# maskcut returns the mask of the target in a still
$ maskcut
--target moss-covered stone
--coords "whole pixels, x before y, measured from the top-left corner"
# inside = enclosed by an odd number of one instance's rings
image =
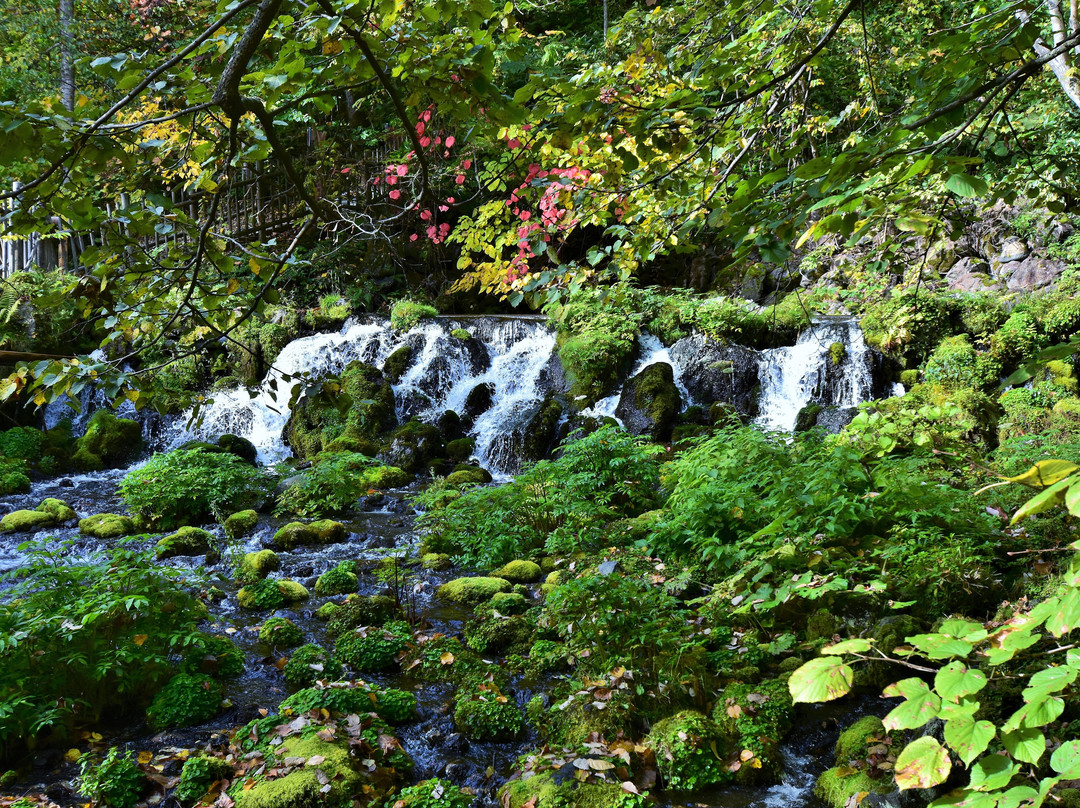
[[[208,676],[181,673],[174,676],[155,698],[148,708],[146,713],[148,722],[155,730],[177,727],[193,726],[213,718],[219,712],[221,701],[221,685]]]
[[[420,562],[422,569],[432,571],[441,571],[449,569],[453,566],[451,558],[448,554],[442,553],[426,553],[421,556]]]
[[[537,411],[526,426],[523,434],[521,457],[526,460],[539,460],[548,456],[556,444],[559,428],[564,411],[563,405],[553,392],[549,392],[542,401]]]
[[[447,456],[450,461],[454,463],[462,463],[468,460],[471,456],[475,447],[475,439],[466,437],[447,442],[445,446]]]
[[[862,758],[869,739],[881,737],[885,732],[885,728],[881,719],[876,716],[864,716],[856,721],[840,734],[835,746],[836,761],[841,764]]]
[[[287,682],[296,687],[309,687],[319,680],[337,681],[342,675],[344,670],[340,661],[318,645],[310,643],[299,647],[289,659],[282,671]]]
[[[298,582],[287,579],[277,581],[278,588],[281,593],[286,605],[304,601],[310,598],[310,593],[303,585]]]
[[[415,327],[422,320],[436,317],[438,312],[434,307],[417,301],[405,299],[395,302],[391,308],[390,321],[392,328],[397,331],[407,331]]]
[[[58,524],[72,521],[77,518],[76,512],[67,503],[62,500],[54,498],[47,498],[40,503],[35,510],[41,512],[50,514]]]
[[[90,417],[85,434],[76,441],[76,451],[72,461],[78,469],[86,471],[95,471],[107,467],[115,467],[130,461],[137,457],[142,447],[141,426],[131,419],[118,418],[109,410],[98,410]]]
[[[806,635],[808,640],[812,641],[831,638],[838,630],[839,624],[836,616],[828,609],[823,607],[810,615],[807,621]]]
[[[237,594],[237,601],[239,606],[245,609],[262,610],[277,609],[284,605],[303,601],[310,598],[310,593],[302,584],[288,579],[272,580],[266,579],[240,589]]]
[[[523,613],[528,610],[530,604],[528,600],[524,595],[514,592],[502,592],[494,594],[488,604],[492,610],[502,615],[518,615]]]
[[[723,761],[727,757],[726,739],[720,727],[700,713],[687,710],[661,721],[654,725],[644,743],[654,751],[657,765],[666,787],[674,789],[689,790],[731,780],[733,776]],[[713,752],[714,747],[719,754]]]
[[[832,808],[846,808],[859,793],[875,793],[886,794],[893,790],[892,778],[884,777],[872,779],[865,770],[854,770],[849,767],[833,767],[822,773],[815,786],[814,793]]]
[[[451,337],[461,340],[468,340],[472,338],[470,332],[463,328],[456,328],[451,331]]]
[[[57,522],[53,514],[34,510],[17,510],[5,515],[0,521],[0,533],[28,532],[52,526]]]
[[[467,644],[480,654],[527,654],[533,643],[535,630],[533,623],[523,616],[495,615],[489,610],[484,614],[479,614],[465,626],[465,636]]]
[[[1080,385],[1078,381],[1076,371],[1072,363],[1064,360],[1050,360],[1046,366],[1047,376],[1054,385],[1064,390],[1071,396],[1076,396],[1080,390]]]
[[[253,510],[244,510],[232,514],[224,520],[223,526],[227,534],[234,539],[244,537],[251,533],[257,525],[258,521],[258,513]]]
[[[79,528],[80,532],[98,539],[113,539],[133,534],[136,528],[133,520],[127,516],[112,514],[97,514],[79,520]]]
[[[1053,405],[1053,412],[1057,414],[1066,416],[1072,418],[1080,418],[1080,398],[1071,397],[1060,400]]]
[[[325,519],[307,524],[299,522],[292,522],[279,529],[274,535],[272,541],[277,550],[291,550],[300,546],[333,544],[344,541],[347,535],[347,530],[343,524],[332,520]]]
[[[527,805],[536,808],[642,808],[650,804],[645,796],[631,794],[617,784],[583,783],[572,777],[560,777],[557,772],[547,771],[529,778],[509,780],[498,792],[501,804],[510,808],[523,808]]]
[[[346,804],[354,794],[359,795],[366,779],[357,770],[358,760],[354,761],[345,746],[324,741],[314,736],[291,736],[273,749],[273,755],[281,759],[294,758],[320,761],[315,765],[309,765],[294,770],[285,776],[271,780],[257,778],[250,788],[246,782],[238,782],[228,794],[235,802],[235,808],[308,808],[312,806],[336,806]],[[330,787],[324,789],[323,780]]]
[[[331,619],[336,612],[341,608],[340,604],[331,601],[326,603],[325,603],[316,610],[315,615],[316,619],[323,621],[327,621]]]
[[[280,569],[280,560],[277,554],[272,550],[267,549],[259,551],[246,553],[242,558],[238,567],[236,575],[237,583],[248,584],[264,579],[272,572]]]
[[[916,369],[909,369],[901,372],[900,377],[900,382],[904,385],[905,389],[909,389],[920,383],[920,372]]]
[[[251,441],[245,438],[231,434],[223,434],[218,439],[217,443],[218,447],[228,453],[235,455],[251,465],[255,465],[257,460],[257,449]]]
[[[437,594],[440,598],[454,602],[469,605],[474,605],[491,599],[494,594],[511,590],[511,583],[504,578],[494,577],[468,577],[455,579],[439,587]]]
[[[402,487],[410,483],[413,479],[413,475],[399,468],[392,466],[381,466],[368,470],[364,475],[370,488],[383,490]]]
[[[316,582],[315,593],[320,596],[325,596],[355,593],[359,584],[354,562],[345,561],[323,573]]]
[[[817,420],[824,407],[818,403],[810,402],[800,409],[796,416],[796,420],[793,432],[804,432],[808,431],[817,425]]]
[[[259,630],[259,641],[278,648],[290,648],[300,645],[303,641],[303,632],[297,625],[287,618],[275,617],[266,621]]]
[[[840,365],[846,357],[847,354],[846,347],[843,342],[832,342],[829,347],[828,352],[830,363],[834,366]]]
[[[645,368],[637,375],[628,381],[620,398],[616,413],[632,434],[647,435],[653,440],[662,442],[670,439],[675,420],[682,406],[682,398],[674,382],[672,366],[665,362],[659,362]]]
[[[531,583],[539,581],[542,575],[542,571],[540,565],[528,560],[516,560],[508,563],[492,575],[498,578],[503,578],[513,583]]]
[[[504,696],[494,683],[484,682],[458,692],[454,714],[454,723],[469,740],[484,741],[510,740],[520,734],[524,728],[524,715],[515,701]]]
[[[475,485],[486,484],[492,481],[492,475],[484,469],[477,466],[472,466],[465,468],[458,468],[447,476],[446,480],[449,485],[457,487],[468,485]]]
[[[393,384],[396,384],[411,364],[413,355],[413,348],[409,345],[405,344],[393,351],[384,363],[382,370],[384,377]]]
[[[190,556],[203,554],[209,552],[214,544],[214,536],[206,530],[196,527],[187,526],[180,528],[177,532],[162,538],[155,544],[155,553],[158,560],[180,556]]]
[[[783,772],[780,743],[792,726],[793,704],[786,682],[778,679],[771,679],[758,684],[734,683],[727,686],[716,702],[712,718],[726,736],[733,740],[740,750],[751,750],[756,758],[743,762],[735,777],[745,783],[778,782]]]
[[[443,440],[437,426],[414,420],[396,429],[381,456],[389,465],[396,466],[410,473],[422,472],[430,461],[445,456]]]
[[[391,620],[399,619],[402,615],[401,605],[392,597],[385,595],[362,596],[355,594],[349,596],[344,603],[337,606],[328,619],[327,636],[334,637],[363,626],[380,626]]]

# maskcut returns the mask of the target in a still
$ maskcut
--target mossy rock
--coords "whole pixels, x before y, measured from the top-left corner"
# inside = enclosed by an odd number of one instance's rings
[[[384,450],[379,457],[389,465],[398,467],[410,473],[417,473],[423,471],[431,461],[445,456],[443,440],[437,427],[417,420],[413,420],[398,428],[393,434]]]
[[[344,541],[347,535],[347,530],[343,524],[332,520],[326,519],[310,523],[292,522],[279,529],[274,535],[272,541],[277,550],[291,550],[297,547],[313,545],[325,545]]]
[[[56,523],[63,523],[72,521],[77,519],[77,514],[65,501],[54,498],[47,498],[40,503],[35,510],[41,512],[50,514],[54,519]]]
[[[824,407],[817,403],[811,402],[801,408],[797,414],[793,432],[799,433],[808,431],[817,425],[817,420]]]
[[[347,435],[343,435],[326,443],[323,453],[340,453],[344,452],[361,454],[374,458],[378,453],[379,447],[374,441],[364,438]]]
[[[446,483],[452,486],[459,487],[466,485],[473,485],[486,484],[492,481],[492,475],[484,469],[477,466],[473,466],[468,468],[460,468],[450,473],[446,478]]]
[[[1062,399],[1054,404],[1053,408],[1053,412],[1057,414],[1066,416],[1070,418],[1080,418],[1080,398],[1071,397]]]
[[[484,615],[478,615],[466,625],[464,632],[467,644],[480,654],[527,654],[535,638],[535,625],[524,616],[496,616],[489,611]]]
[[[405,299],[395,302],[391,308],[390,319],[391,327],[396,331],[407,331],[418,325],[421,320],[433,318],[438,315],[438,311],[432,306],[412,300]]]
[[[740,750],[750,750],[756,757],[742,765],[735,776],[738,781],[745,783],[779,782],[783,772],[780,743],[793,725],[793,703],[786,681],[771,679],[758,684],[734,683],[728,685],[717,700],[713,715],[714,720],[726,737],[733,739]]]
[[[662,442],[670,439],[675,420],[682,406],[682,399],[674,380],[672,366],[665,362],[658,362],[643,369],[639,374],[628,381],[623,391],[616,409],[616,415],[622,419],[628,431],[636,435],[646,435],[654,441]]]
[[[401,605],[392,597],[385,595],[363,596],[356,594],[349,597],[332,612],[328,619],[327,636],[334,637],[364,626],[381,626],[389,621],[402,618]]]
[[[34,510],[17,510],[5,515],[0,521],[0,533],[28,532],[56,525],[56,518],[50,513]]]
[[[687,710],[656,723],[645,740],[645,745],[654,750],[658,768],[666,788],[685,790],[700,788],[732,780],[734,776],[723,761],[729,752],[725,735],[717,724],[696,711]]]
[[[516,560],[508,563],[499,570],[493,573],[494,577],[505,579],[513,583],[533,583],[539,581],[542,576],[542,571],[540,565],[528,560]]]
[[[823,607],[810,615],[807,621],[806,636],[809,641],[814,641],[824,639],[829,639],[838,631],[840,624],[838,619],[832,611]]]
[[[355,593],[358,587],[358,577],[355,571],[355,563],[346,561],[326,571],[318,578],[315,588],[316,595],[323,596],[328,596]]]
[[[525,726],[524,715],[514,700],[503,696],[494,683],[484,682],[462,691],[458,692],[454,714],[454,722],[457,727],[469,740],[480,741],[500,741],[511,740],[522,732]]]
[[[132,535],[136,529],[134,521],[130,517],[114,514],[97,514],[79,520],[79,530],[84,534],[100,539],[112,539]]]
[[[873,738],[877,738],[885,734],[885,726],[879,717],[870,715],[860,718],[840,734],[835,746],[835,758],[838,763],[845,764],[852,760],[856,760],[864,757],[864,752],[869,740]]]
[[[396,658],[407,646],[412,638],[412,632],[408,624],[401,621],[396,621],[387,624],[384,628],[370,627],[342,634],[336,641],[334,653],[343,662],[358,672],[380,672],[396,666]]]
[[[404,374],[411,364],[413,355],[413,348],[407,344],[401,346],[391,353],[384,363],[382,370],[383,376],[393,384],[396,384]]]
[[[432,571],[443,571],[452,568],[453,564],[450,555],[443,553],[424,553],[420,559],[420,564],[422,569]]]
[[[281,593],[286,605],[292,604],[304,601],[310,599],[310,593],[303,585],[298,582],[287,579],[282,579],[277,582],[278,588]]]
[[[1072,396],[1076,396],[1080,390],[1080,385],[1078,381],[1076,371],[1072,363],[1062,360],[1052,360],[1046,363],[1047,376],[1054,385],[1066,391]]]
[[[834,366],[840,365],[846,357],[847,353],[846,346],[841,342],[834,342],[829,345],[828,354],[830,363]]]
[[[464,328],[455,328],[450,333],[453,338],[461,340],[468,340],[472,338],[472,334]]]
[[[901,372],[900,376],[900,380],[904,387],[908,390],[920,383],[920,372],[916,369],[909,369]]]
[[[513,592],[501,592],[495,594],[487,604],[491,609],[503,615],[517,615],[522,614],[529,609],[530,605],[528,600],[524,595]]]
[[[244,670],[245,660],[243,652],[228,637],[199,632],[184,654],[180,667],[180,673],[208,675],[216,678],[240,676]]]
[[[540,460],[548,456],[558,440],[559,427],[564,413],[563,405],[553,392],[549,392],[542,401],[538,409],[526,426],[523,435],[521,451],[521,457],[526,460]]]
[[[303,641],[303,632],[297,625],[287,618],[275,617],[266,621],[259,630],[259,640],[268,645],[278,648],[290,648],[300,645]]]
[[[467,577],[453,580],[439,587],[436,594],[443,599],[466,605],[475,605],[491,599],[497,593],[511,590],[511,583],[504,578],[496,577]]]
[[[174,676],[155,698],[146,712],[148,722],[155,730],[196,725],[209,720],[218,714],[221,703],[221,686],[213,679],[206,676],[186,674],[181,673]]]
[[[319,763],[294,770],[285,776],[271,780],[257,778],[251,787],[242,777],[230,790],[229,795],[235,802],[233,808],[309,808],[313,806],[335,806],[348,804],[352,796],[360,794],[367,778],[358,772],[359,760],[352,758],[346,746],[324,741],[314,736],[291,736],[273,749],[273,755],[283,760],[287,758],[316,759]]]
[[[210,551],[214,545],[215,540],[213,535],[202,528],[188,526],[180,528],[177,532],[162,538],[155,544],[155,554],[158,560],[182,556],[192,556],[206,553]]]
[[[267,577],[272,572],[280,569],[280,559],[275,551],[268,549],[244,554],[238,566],[236,577],[237,582],[243,584],[252,584]]]
[[[224,520],[223,526],[228,536],[235,538],[241,538],[250,534],[256,527],[258,523],[258,513],[253,510],[243,510],[232,514]]]
[[[232,434],[223,434],[218,438],[217,443],[218,447],[228,453],[236,456],[248,463],[252,465],[256,465],[257,459],[257,450],[254,444],[248,439]]]
[[[240,607],[246,609],[275,609],[285,605],[304,601],[310,598],[310,593],[302,584],[288,579],[272,580],[266,579],[252,585],[241,588],[237,594],[237,602]]]
[[[107,466],[113,467],[122,465],[136,458],[142,447],[142,436],[140,424],[132,420],[117,417],[109,410],[98,410],[90,417],[85,434],[75,441],[76,452],[72,459],[76,467],[84,471],[97,471]]]
[[[471,456],[475,448],[475,439],[466,437],[447,442],[445,446],[447,456],[450,461],[454,463],[462,463],[468,460]]]
[[[848,767],[833,767],[820,774],[813,792],[828,805],[834,808],[846,808],[858,794],[886,794],[892,792],[894,787],[891,777],[871,778],[865,770],[855,770]]]
[[[315,618],[324,622],[330,620],[337,611],[341,608],[340,604],[331,601],[332,602],[325,603],[316,610],[315,614]]]
[[[562,772],[547,771],[525,779],[512,779],[499,790],[500,803],[507,808],[523,808],[527,805],[533,808],[642,808],[650,804],[645,796],[631,794],[615,783],[582,783],[572,776],[564,776]]]
[[[382,490],[402,487],[410,483],[413,479],[413,475],[400,468],[392,466],[379,466],[365,472],[364,476],[369,487]]]
[[[341,677],[344,669],[340,661],[333,655],[317,645],[310,643],[299,647],[289,659],[282,671],[287,682],[296,687],[310,687],[320,680],[335,681]]]

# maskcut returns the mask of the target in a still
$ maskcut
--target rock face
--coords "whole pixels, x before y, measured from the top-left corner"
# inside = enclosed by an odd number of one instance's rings
[[[995,289],[1001,289],[1000,284],[991,277],[989,264],[979,259],[970,257],[964,257],[951,267],[945,275],[944,278],[949,290],[974,293]]]
[[[757,353],[751,349],[736,345],[726,346],[700,334],[695,334],[678,341],[670,348],[671,357],[682,369],[682,379],[693,400],[706,408],[717,402],[732,404],[741,414],[752,414],[756,408],[756,389],[759,382]]]
[[[525,428],[521,451],[522,458],[526,460],[539,460],[549,455],[555,444],[558,437],[559,427],[564,410],[563,406],[554,393],[549,392],[537,409]]]
[[[635,435],[648,435],[652,440],[662,442],[670,439],[675,419],[682,407],[682,399],[673,377],[673,370],[670,364],[661,362],[649,366],[628,381],[624,387],[616,411],[616,416],[620,418],[629,432]]]
[[[1019,292],[1028,292],[1044,288],[1055,282],[1064,269],[1063,264],[1032,256],[1028,256],[1022,260],[1001,265],[1003,270],[1008,270],[1007,287],[1010,291]]]

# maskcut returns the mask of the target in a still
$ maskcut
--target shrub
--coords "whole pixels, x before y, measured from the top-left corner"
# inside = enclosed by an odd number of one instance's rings
[[[335,637],[363,626],[381,626],[389,620],[400,617],[402,612],[401,606],[394,598],[384,595],[364,596],[354,595],[336,608],[330,616],[327,626],[327,636]]]
[[[212,718],[218,713],[221,703],[221,686],[211,677],[181,673],[174,676],[155,698],[147,710],[147,720],[155,730],[196,725]]]
[[[417,701],[414,695],[403,690],[378,688],[356,682],[346,683],[335,683],[325,687],[308,688],[298,691],[283,701],[280,707],[282,711],[290,710],[297,714],[305,714],[315,709],[325,709],[332,713],[349,714],[360,714],[374,712],[382,719],[393,725],[411,720],[415,712]]]
[[[438,313],[434,307],[408,299],[395,302],[391,308],[390,321],[391,327],[397,331],[407,331],[417,326],[422,319],[435,317]]]
[[[191,806],[200,800],[215,782],[229,778],[233,772],[232,766],[224,760],[204,755],[198,755],[188,759],[184,764],[174,796],[182,806]]]
[[[509,740],[518,735],[524,728],[524,716],[517,704],[502,694],[497,686],[491,682],[481,682],[466,690],[459,691],[454,712],[454,720],[456,725],[468,739],[479,741]]]
[[[211,521],[215,513],[228,513],[262,504],[272,490],[275,479],[233,455],[226,453],[210,453],[199,450],[178,450],[164,454],[156,454],[143,466],[128,473],[120,484],[120,496],[132,511],[145,517],[155,526],[166,529]]]
[[[227,637],[217,636],[199,632],[193,639],[185,653],[180,668],[181,673],[199,673],[219,677],[235,677],[241,675],[244,669],[244,653]]]
[[[867,307],[861,322],[867,344],[886,353],[907,358],[910,364],[916,363],[930,353],[939,343],[949,330],[951,300],[925,292],[919,293],[912,288],[893,292],[891,296],[878,303]]]
[[[287,682],[296,687],[309,687],[320,680],[326,680],[333,681],[339,679],[343,672],[343,668],[339,660],[334,656],[315,644],[307,644],[296,650],[283,669],[283,675]]]
[[[53,549],[30,545],[19,572],[20,580],[6,592],[12,597],[0,611],[0,726],[0,743],[11,747],[49,727],[60,733],[78,719],[93,723],[106,713],[122,715],[129,710],[139,711],[173,667],[176,656],[198,636],[194,626],[204,611],[185,589],[191,573],[155,565],[149,554],[119,547],[74,563],[69,556],[72,545],[69,541]]]
[[[133,759],[130,752],[123,752],[117,747],[112,747],[100,762],[92,755],[84,755],[80,761],[80,774],[77,786],[80,793],[89,798],[96,804],[116,808],[132,808],[138,801],[145,784],[144,776]]]
[[[355,562],[349,561],[344,561],[325,572],[316,580],[315,591],[316,595],[323,596],[346,594],[355,592],[358,585]]]
[[[340,513],[353,507],[358,499],[374,489],[394,487],[408,482],[410,476],[400,469],[378,465],[374,460],[363,454],[352,452],[338,452],[320,456],[317,463],[304,473],[300,480],[290,485],[278,498],[276,511],[279,515],[294,514],[303,517],[316,518]]]
[[[412,631],[406,622],[390,622],[384,628],[366,627],[339,637],[335,645],[335,654],[345,663],[358,672],[375,672],[385,670],[393,666],[397,657],[407,646],[412,638]]]
[[[712,721],[694,711],[686,711],[656,723],[645,742],[646,746],[654,750],[658,767],[667,788],[679,790],[691,790],[730,780],[733,776],[722,759],[723,751],[718,755],[713,750],[725,741],[722,732]]]

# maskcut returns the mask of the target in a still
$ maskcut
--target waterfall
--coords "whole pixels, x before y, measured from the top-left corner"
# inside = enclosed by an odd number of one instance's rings
[[[762,351],[759,368],[761,390],[757,423],[768,429],[790,431],[794,429],[798,412],[811,402],[843,408],[854,407],[870,398],[872,389],[871,356],[857,322],[852,318],[820,318],[800,334],[796,345]],[[837,367],[830,366],[830,348],[835,342],[844,346],[844,357]]]
[[[355,359],[382,368],[390,355],[405,344],[413,349],[411,363],[393,387],[399,421],[415,417],[433,423],[447,409],[461,413],[470,392],[484,383],[492,388],[492,403],[474,422],[469,434],[476,440],[475,455],[480,463],[494,472],[513,470],[516,450],[514,426],[540,402],[552,383],[548,371],[555,349],[555,337],[540,318],[441,318],[425,321],[403,335],[393,331],[385,319],[347,322],[339,332],[304,337],[287,344],[275,362],[273,371],[256,391],[242,387],[214,393],[213,401],[201,409],[198,420],[188,426],[192,413],[179,420],[168,444],[172,449],[189,440],[211,440],[224,433],[240,434],[255,445],[260,463],[280,462],[291,455],[281,436],[291,413],[289,402],[304,373],[314,378],[339,373]],[[473,338],[465,340],[450,335],[455,328],[465,328]]]
[[[640,356],[628,378],[633,378],[649,366],[662,362],[671,365],[673,372],[673,380],[681,395],[684,408],[690,405],[693,399],[682,378],[683,369],[673,358],[667,346],[658,338],[646,332],[638,336],[638,352]],[[582,416],[601,419],[610,418],[621,424],[621,420],[615,414],[621,395],[621,389],[611,395],[599,400],[590,407],[581,412]]]

